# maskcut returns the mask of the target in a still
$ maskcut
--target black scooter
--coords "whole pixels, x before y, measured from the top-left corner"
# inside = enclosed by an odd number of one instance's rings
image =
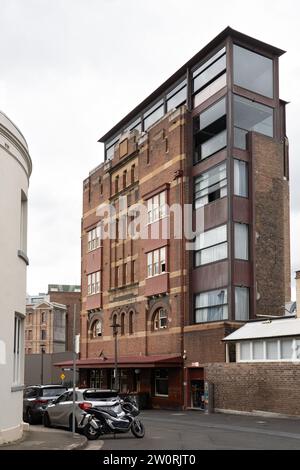
[[[113,405],[87,409],[85,414],[80,422],[78,426],[89,440],[95,440],[99,438],[99,436],[107,434],[114,434],[114,435],[131,431],[136,438],[143,438],[145,434],[145,429],[143,423],[135,417],[139,414],[139,410],[136,404],[128,400],[115,401]]]

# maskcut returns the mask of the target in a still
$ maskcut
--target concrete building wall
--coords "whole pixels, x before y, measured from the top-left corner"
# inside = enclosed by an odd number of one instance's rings
[[[0,360],[0,374],[1,378],[0,393],[0,401],[3,405],[0,414],[0,444],[9,441],[21,438],[23,429],[22,420],[22,400],[23,394],[22,389],[24,378],[24,320],[21,320],[20,367],[19,380],[14,383],[14,330],[15,314],[18,314],[20,319],[25,318],[26,292],[26,236],[27,226],[25,217],[23,226],[24,232],[24,247],[21,241],[21,200],[27,197],[29,178],[31,171],[31,162],[26,141],[18,129],[4,114],[0,113],[0,254],[1,258],[0,271],[0,338],[6,357]]]
[[[47,354],[39,354],[25,355],[25,386],[40,384],[61,384],[62,382],[60,376],[62,372],[62,369],[53,365],[56,363],[62,361],[73,360],[72,352],[55,352],[57,353]],[[64,383],[71,384],[72,380],[72,371],[64,371],[65,376]]]
[[[300,416],[300,403],[299,399],[300,389],[300,365],[287,362],[282,363],[275,362],[271,363],[242,364],[234,363],[228,363],[208,364],[205,368],[205,379],[214,384],[214,409],[242,411],[250,412],[257,411],[261,411],[279,413]]]

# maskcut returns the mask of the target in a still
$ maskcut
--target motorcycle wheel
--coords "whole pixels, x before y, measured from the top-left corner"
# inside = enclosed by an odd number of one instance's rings
[[[143,424],[140,420],[136,419],[137,420],[134,420],[131,427],[131,431],[133,435],[137,438],[143,438],[145,434],[145,428]]]
[[[88,440],[94,440],[98,439],[101,433],[100,429],[96,430],[91,424],[87,424],[84,429],[83,432],[85,436],[86,436]]]

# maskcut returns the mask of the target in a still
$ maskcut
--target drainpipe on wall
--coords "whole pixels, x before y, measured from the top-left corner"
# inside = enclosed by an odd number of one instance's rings
[[[296,271],[296,278],[295,276],[296,282],[296,303],[297,307],[296,314],[297,318],[300,318],[300,270],[298,271]]]

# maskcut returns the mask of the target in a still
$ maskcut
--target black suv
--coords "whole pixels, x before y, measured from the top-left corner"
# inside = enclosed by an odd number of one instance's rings
[[[42,418],[43,412],[49,401],[54,400],[62,394],[68,389],[61,385],[36,385],[34,386],[30,386],[25,388],[23,398],[23,419],[30,424],[34,424],[42,422]]]

